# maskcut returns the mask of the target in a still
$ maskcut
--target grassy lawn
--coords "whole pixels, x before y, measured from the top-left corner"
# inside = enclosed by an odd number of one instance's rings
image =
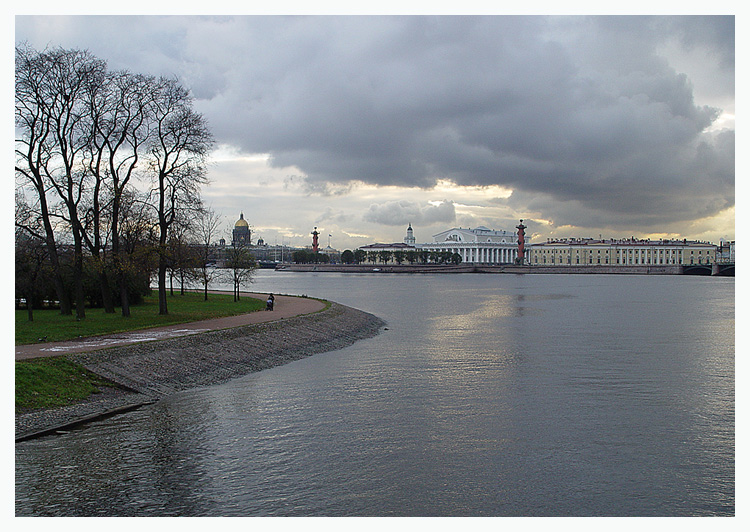
[[[103,386],[115,386],[110,382],[63,357],[52,357],[27,361],[15,362],[15,412],[67,405],[79,400],[84,399],[93,393],[98,393]]]
[[[131,317],[123,319],[118,308],[115,314],[107,314],[101,309],[86,309],[86,320],[76,321],[74,311],[73,316],[62,316],[58,310],[35,310],[33,314],[34,321],[29,322],[26,310],[17,310],[15,317],[15,345],[35,343],[45,336],[48,342],[74,339],[80,336],[85,337],[201,320],[234,315],[257,311],[265,308],[265,301],[245,296],[238,302],[234,302],[231,294],[209,294],[208,301],[203,301],[203,293],[187,293],[183,295],[168,296],[168,315],[160,316],[158,312],[158,297],[155,292],[147,298],[143,304],[131,307]]]
[[[122,318],[118,308],[116,314],[107,314],[101,309],[86,309],[86,320],[76,321],[75,316],[62,316],[58,310],[34,311],[34,322],[29,322],[26,310],[16,311],[16,345],[36,343],[39,338],[46,336],[48,342],[112,333],[228,316],[257,311],[265,309],[265,301],[245,296],[238,302],[234,302],[231,295],[210,294],[208,301],[203,301],[203,293],[187,293],[183,295],[168,296],[168,315],[158,316],[158,298],[155,293],[142,304],[131,306],[131,318]],[[68,360],[63,356],[15,362],[15,404],[16,412],[67,405],[86,398],[93,393],[98,393],[102,387],[115,385],[105,379]]]

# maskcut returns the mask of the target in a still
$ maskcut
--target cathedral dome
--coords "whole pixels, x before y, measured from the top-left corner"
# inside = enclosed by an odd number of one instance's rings
[[[242,227],[249,227],[249,225],[246,220],[244,220],[243,212],[242,214],[241,212],[240,219],[235,223],[235,227],[237,228]]]

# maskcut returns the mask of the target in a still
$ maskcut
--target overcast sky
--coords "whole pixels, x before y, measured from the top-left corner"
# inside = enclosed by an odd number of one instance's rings
[[[309,245],[311,231],[317,226],[324,244],[341,250],[369,243],[402,241],[410,222],[418,242],[432,242],[432,235],[449,228],[485,226],[509,231],[523,218],[535,243],[550,237],[673,237],[709,240],[734,239],[735,18],[706,16],[633,17],[395,16],[251,16],[229,17],[159,16],[20,16],[15,19],[16,43],[25,41],[40,50],[48,46],[87,49],[116,69],[178,77],[193,93],[218,142],[203,198],[225,218],[228,232],[241,212],[266,243]]]

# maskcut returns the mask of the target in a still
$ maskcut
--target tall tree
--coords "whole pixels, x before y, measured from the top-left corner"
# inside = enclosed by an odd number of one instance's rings
[[[41,187],[35,187],[40,195],[47,196],[49,190],[53,190],[63,207],[60,212],[62,217],[67,223],[73,240],[74,258],[74,294],[77,320],[85,318],[85,304],[83,284],[83,226],[79,213],[89,175],[80,164],[83,152],[91,137],[91,118],[88,99],[93,87],[102,85],[106,71],[106,64],[86,51],[54,49],[36,54],[17,48],[16,89],[16,123],[23,125],[21,146],[29,146],[30,133],[28,127],[30,117],[19,117],[19,111],[31,111],[31,115],[39,120],[40,131],[44,131],[44,137],[35,137],[39,142],[38,149],[31,162],[28,156],[24,158],[25,169],[38,172],[31,181],[41,180]],[[19,98],[25,98],[24,104],[19,105]]]
[[[124,197],[141,159],[141,151],[149,139],[151,131],[147,110],[153,96],[154,79],[124,71],[108,73],[103,84],[92,90],[89,99],[93,130],[89,147],[89,170],[94,179],[92,216],[97,220],[102,216],[102,205],[98,205],[100,187],[106,186],[110,197],[108,217],[110,226],[112,261],[120,296],[121,312],[124,317],[130,316],[130,304],[128,296],[127,258],[123,256],[120,227]],[[98,254],[97,250],[99,223],[93,223],[93,241],[89,246],[94,254]]]
[[[188,91],[172,79],[159,78],[156,82],[150,107],[150,118],[153,122],[153,134],[149,141],[151,174],[155,185],[152,191],[157,215],[159,260],[158,273],[159,314],[168,314],[166,286],[166,276],[168,265],[168,251],[167,244],[170,230],[182,210],[193,208],[199,195],[199,185],[206,182],[206,160],[213,143],[213,138],[203,117],[192,109],[193,100]]]
[[[18,191],[17,198],[25,196],[23,190],[30,190],[36,197],[29,205],[37,214],[44,231],[43,235],[54,274],[54,284],[62,314],[67,315],[72,313],[71,303],[63,279],[57,247],[56,225],[53,216],[56,204],[53,198],[48,196],[50,165],[55,164],[53,145],[56,139],[53,131],[54,123],[50,111],[51,105],[48,101],[52,93],[49,81],[51,67],[38,53],[29,47],[16,47],[15,70],[15,123],[17,135],[15,152],[16,160],[15,168]]]
[[[16,50],[16,189],[25,206],[39,218],[55,279],[55,287],[63,314],[71,314],[69,290],[62,272],[58,242],[72,243],[73,271],[71,275],[77,318],[84,318],[83,255],[87,250],[96,262],[106,310],[113,311],[107,275],[107,248],[109,243],[124,316],[129,316],[129,284],[133,278],[132,261],[126,254],[133,241],[125,242],[125,232],[121,228],[130,206],[126,204],[134,175],[152,176],[154,185],[147,202],[153,205],[159,254],[158,268],[160,313],[167,314],[165,283],[168,238],[176,220],[190,218],[189,210],[200,208],[199,186],[206,181],[204,165],[214,141],[203,117],[194,111],[189,93],[174,80],[135,75],[128,72],[108,72],[105,63],[85,51],[57,49],[39,52],[20,45]]]

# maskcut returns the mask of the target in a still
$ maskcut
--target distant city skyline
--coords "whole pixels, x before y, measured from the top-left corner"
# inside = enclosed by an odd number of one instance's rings
[[[82,48],[107,61],[110,69],[176,77],[195,94],[195,108],[205,116],[218,142],[208,172],[211,183],[203,189],[203,200],[223,217],[223,237],[228,239],[241,212],[251,227],[254,241],[259,237],[269,244],[309,245],[314,226],[335,249],[350,249],[376,242],[401,242],[410,222],[417,242],[430,242],[434,234],[452,227],[478,227],[510,231],[523,219],[531,242],[570,237],[638,238],[684,238],[716,242],[735,238],[734,67],[734,16],[473,17],[329,16],[282,17],[276,16],[16,16],[15,40],[40,50],[46,47]]]

